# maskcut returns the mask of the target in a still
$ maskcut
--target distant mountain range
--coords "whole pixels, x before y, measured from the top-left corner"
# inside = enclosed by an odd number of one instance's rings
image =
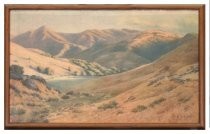
[[[163,55],[176,48],[193,37],[189,34],[183,37],[180,36],[174,33],[158,30],[141,31],[126,29],[116,30],[118,29],[95,30],[88,30],[78,33],[60,33],[53,30],[45,26],[42,26],[37,29],[23,33],[12,38],[11,41],[21,45],[26,48],[34,48],[39,49],[48,53],[54,57],[73,58],[85,60],[89,62],[96,62],[106,67],[115,67],[121,70],[126,70],[134,68],[151,62],[157,59]]]
[[[74,50],[81,51],[87,49],[93,46],[94,45],[104,43],[115,43],[119,41],[130,39],[137,35],[139,31],[124,29],[120,30],[108,29],[110,30],[87,30],[83,32],[79,33],[60,33],[56,32],[49,28],[45,26],[42,26],[38,28],[39,29],[29,31],[19,35],[15,36],[12,40],[14,42],[28,48],[37,48],[47,52],[53,55],[56,55],[60,53],[61,50],[65,48],[65,44],[68,44],[68,47],[69,51],[68,51],[62,55],[61,56],[67,55],[66,53],[71,52],[71,50],[76,51]]]

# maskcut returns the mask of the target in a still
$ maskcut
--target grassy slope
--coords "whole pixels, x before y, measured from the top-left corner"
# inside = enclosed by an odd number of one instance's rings
[[[19,45],[12,42],[11,43],[11,64],[15,64],[23,66],[25,71],[25,74],[32,75],[36,75],[41,76],[45,78],[50,78],[58,76],[73,75],[106,75],[119,72],[117,70],[113,70],[99,65],[100,64],[85,62],[87,61],[81,60],[81,65],[73,63],[73,61],[68,61],[70,60],[64,59],[54,58],[40,50],[30,49],[25,48]],[[52,71],[52,75],[48,75],[41,73],[37,71],[37,67],[44,68],[48,68]],[[84,66],[80,66],[83,64],[84,64]]]
[[[95,95],[103,93],[107,95],[109,99],[102,100],[94,104],[82,106],[77,108],[77,112],[67,108],[62,111],[58,111],[59,115],[51,114],[48,119],[52,122],[104,122],[116,122],[120,123],[124,122],[128,123],[129,122],[165,123],[175,123],[179,122],[182,123],[193,122],[198,123],[198,64],[198,54],[197,39],[194,40],[188,41],[170,53],[162,57],[154,63],[130,71],[115,75],[107,76],[101,78],[84,84],[78,87],[78,91],[85,91]],[[110,103],[110,101],[114,101],[116,103]]]
[[[69,75],[72,73],[67,69],[70,68],[71,68],[72,72],[81,72],[82,70],[82,68],[69,62],[70,61],[66,61],[59,59],[52,58],[52,57],[37,53],[29,50],[17,44],[11,42],[10,46],[11,50],[11,64],[17,64],[23,66],[26,74],[31,75],[38,75],[46,78],[50,76],[43,74],[36,71],[36,68],[39,66],[43,68],[49,67],[54,73],[54,74],[58,76],[61,75]]]
[[[146,64],[157,59],[162,55],[163,55],[179,46],[181,38],[176,35],[175,34],[161,31],[147,31],[140,33],[136,36],[133,38],[129,40],[123,39],[125,40],[115,43],[102,43],[96,44],[90,48],[82,52],[77,54],[76,56],[89,61],[93,61],[97,62],[102,65],[107,67],[111,66],[115,66],[119,69],[127,70],[132,69],[141,65]]]
[[[123,41],[115,44],[97,44],[89,49],[86,50],[78,54],[76,57],[90,61],[94,61],[106,67],[117,67],[118,69],[127,70],[131,69],[144,64],[148,63],[150,62],[146,59],[132,52],[128,47],[127,41]]]
[[[19,80],[11,79],[10,82],[10,121],[13,122],[46,122],[48,121],[46,117],[51,112],[49,108],[50,106],[48,103],[51,101],[55,101],[59,99],[59,94],[57,91],[46,86],[46,84],[39,81],[38,80],[30,79],[30,83],[33,83],[37,88],[38,89],[34,89],[29,87],[24,84],[25,80]]]

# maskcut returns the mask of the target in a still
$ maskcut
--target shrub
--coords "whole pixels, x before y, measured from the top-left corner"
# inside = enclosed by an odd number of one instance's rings
[[[125,102],[129,102],[135,100],[137,98],[133,96],[131,96],[129,97],[128,98]]]
[[[154,107],[154,106],[159,104],[166,100],[165,98],[161,98],[159,99],[154,101],[148,106],[153,107]]]
[[[153,85],[156,81],[150,81],[147,86],[149,86]]]
[[[60,98],[65,99],[69,99],[69,96],[68,95],[64,95]]]
[[[74,59],[70,59],[70,61],[77,65],[81,67],[85,70],[85,74],[89,76],[100,76],[112,74],[119,72],[120,72],[116,67],[110,68],[106,68],[102,66],[97,63],[92,62],[88,62],[84,60]],[[73,75],[76,75],[74,72]],[[80,75],[84,75],[83,73]]]
[[[76,103],[72,105],[75,107],[79,107],[85,105],[82,103]]]
[[[107,110],[105,109],[110,109],[117,108],[118,103],[116,101],[112,101],[106,104],[102,104],[102,105],[98,107],[98,109]]]
[[[136,108],[132,109],[132,112],[141,112],[147,109],[147,107],[143,105],[138,105]]]
[[[91,70],[87,70],[89,76],[95,76],[95,72],[94,72]]]
[[[184,97],[179,99],[178,101],[184,103],[185,103],[191,99],[191,95],[190,97]]]
[[[90,97],[91,95],[88,93],[82,93],[82,95],[86,97]]]
[[[47,108],[43,108],[43,109],[36,111],[32,111],[31,114],[31,118],[29,122],[48,122],[48,120],[46,118],[49,113],[49,110]]]
[[[53,73],[53,71],[48,67],[44,69],[44,73],[50,75],[54,74]]]
[[[11,73],[20,74],[22,75],[24,72],[23,67],[22,67],[18,65],[11,65],[10,67],[10,71]]]
[[[20,94],[20,90],[16,87],[10,84],[10,88],[17,94]]]
[[[18,80],[22,80],[23,79],[23,75],[14,73],[11,72],[10,75],[10,79]]]
[[[13,108],[15,107],[11,108],[10,114],[13,115],[21,115],[25,114],[26,111],[24,109],[20,108]]]
[[[166,91],[169,92],[175,89],[177,87],[172,87],[174,86],[167,88]]]
[[[38,65],[36,70],[40,73],[47,74],[48,75],[52,75],[53,73],[53,69],[52,71],[49,67],[43,68],[39,66]]]
[[[70,91],[65,94],[67,95],[73,95],[75,93],[72,91]]]
[[[42,99],[42,98],[39,94],[35,93],[32,93],[31,96],[39,98],[41,101]]]
[[[36,85],[32,79],[26,79],[22,81],[23,85],[27,86],[26,87],[35,91],[39,91],[40,93],[40,90],[39,90],[37,85]]]
[[[49,112],[50,111],[46,108],[44,108],[38,111],[34,111],[31,113],[34,117],[35,116],[43,114],[48,114]]]
[[[75,113],[82,113],[82,111],[77,109],[73,109],[72,112]]]
[[[118,114],[116,115],[123,114],[123,111],[119,110],[119,112],[118,110],[116,114]]]
[[[42,73],[42,69],[39,65],[37,68],[38,73],[39,72]]]
[[[59,100],[60,99],[56,98],[51,97],[47,99],[47,102],[55,102]]]
[[[40,83],[46,84],[46,83],[45,79],[39,76],[33,75],[29,78],[42,82]]]
[[[23,75],[24,71],[23,72],[23,67],[22,67],[18,65],[11,65],[10,68],[10,79],[21,80],[23,79]]]
[[[36,106],[36,104],[34,103],[28,103],[25,105],[33,107],[34,106]]]

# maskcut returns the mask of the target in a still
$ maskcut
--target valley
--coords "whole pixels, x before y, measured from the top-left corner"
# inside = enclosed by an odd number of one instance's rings
[[[37,29],[16,36],[11,39],[10,48],[11,63],[10,68],[10,118],[11,122],[37,122],[60,123],[197,123],[199,120],[199,106],[198,102],[199,96],[199,84],[198,80],[199,76],[198,51],[198,38],[197,34],[188,33],[182,36],[174,33],[158,30],[141,31],[126,29],[87,30],[79,33],[60,33],[43,26]]]

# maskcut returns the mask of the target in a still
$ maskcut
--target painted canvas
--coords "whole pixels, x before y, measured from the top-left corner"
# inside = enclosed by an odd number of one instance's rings
[[[199,50],[198,36],[199,28],[199,15],[197,10],[166,10],[161,10],[11,10],[10,17],[10,90],[9,118],[11,123],[123,123],[199,123]]]

